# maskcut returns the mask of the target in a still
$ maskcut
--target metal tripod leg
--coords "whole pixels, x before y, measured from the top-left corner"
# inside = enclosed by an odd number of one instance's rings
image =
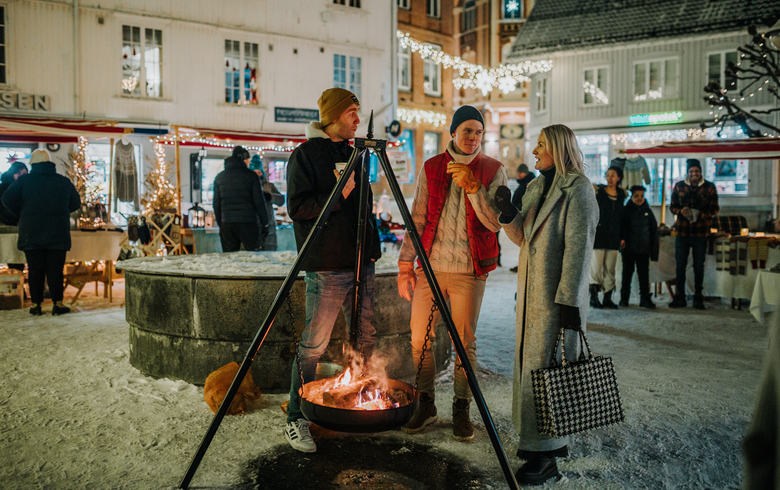
[[[353,351],[359,353],[360,357],[359,361],[362,365],[368,360],[364,358],[362,331],[362,302],[365,286],[365,266],[370,257],[371,251],[366,249],[369,216],[372,208],[373,203],[369,204],[369,161],[370,155],[368,150],[363,150],[361,160],[361,179],[359,185],[359,197],[360,201],[357,233],[356,258],[354,285],[354,293],[352,313],[352,320],[350,324],[350,341]]]
[[[200,445],[179,485],[183,489],[189,488],[189,485],[205,454],[243,380],[250,368],[255,356],[262,345],[283,303],[288,297],[302,265],[303,260],[307,257],[313,244],[317,239],[344,187],[348,177],[357,165],[359,150],[355,148],[343,173],[329,197],[324,208],[319,216],[274,300],[262,326],[257,333],[223,401],[213,419]]]
[[[445,300],[422,244],[421,240],[389,162],[386,152],[383,148],[376,151],[389,185],[406,225],[406,234],[411,238],[422,267],[439,308],[441,316],[446,325],[457,354],[469,384],[474,400],[479,410],[509,487],[515,489],[519,487],[508,461],[491,416],[462,343],[456,329]]]

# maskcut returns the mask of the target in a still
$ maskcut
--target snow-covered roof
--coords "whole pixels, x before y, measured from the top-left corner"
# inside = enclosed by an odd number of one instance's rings
[[[510,59],[552,52],[663,38],[670,38],[744,30],[750,25],[771,26],[780,18],[780,1],[773,0],[547,0],[538,0],[527,20],[519,31],[511,51]]]

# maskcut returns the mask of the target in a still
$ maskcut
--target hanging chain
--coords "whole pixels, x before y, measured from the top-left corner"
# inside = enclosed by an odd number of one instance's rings
[[[293,332],[293,338],[295,345],[295,358],[297,363],[298,371],[301,383],[302,388],[304,384],[304,380],[302,372],[302,368],[300,359],[299,350],[300,338],[295,327],[295,324],[292,306],[292,293],[290,293],[286,300],[290,324]]]
[[[432,299],[431,311],[429,315],[426,333],[423,346],[422,351],[417,370],[415,381],[413,388],[415,394],[417,393],[418,385],[424,360],[426,355],[427,346],[429,342],[430,338],[431,331],[435,313],[438,309],[435,299]]]
[[[362,327],[362,294],[358,295],[358,291],[356,287],[355,291],[356,299],[355,297],[356,302],[359,301],[357,310],[360,312],[354,320],[355,327],[356,333],[356,341],[359,354],[359,358],[362,365],[364,366],[366,361],[364,358],[363,343],[362,334],[363,336]],[[361,286],[360,290],[362,293],[363,289]]]

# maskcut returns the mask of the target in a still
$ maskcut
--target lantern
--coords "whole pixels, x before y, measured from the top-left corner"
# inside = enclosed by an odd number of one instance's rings
[[[194,204],[188,211],[188,222],[190,228],[201,228],[205,227],[205,217],[206,213],[205,209],[199,206],[198,203],[194,203]]]

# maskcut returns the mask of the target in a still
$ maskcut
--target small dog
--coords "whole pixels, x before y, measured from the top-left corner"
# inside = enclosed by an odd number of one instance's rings
[[[215,414],[225,397],[240,367],[237,362],[232,362],[224,366],[213,372],[207,377],[204,388],[204,400]],[[250,370],[243,379],[239,388],[228,409],[227,415],[242,414],[247,412],[246,402],[258,399],[261,395],[260,389],[255,384]]]

